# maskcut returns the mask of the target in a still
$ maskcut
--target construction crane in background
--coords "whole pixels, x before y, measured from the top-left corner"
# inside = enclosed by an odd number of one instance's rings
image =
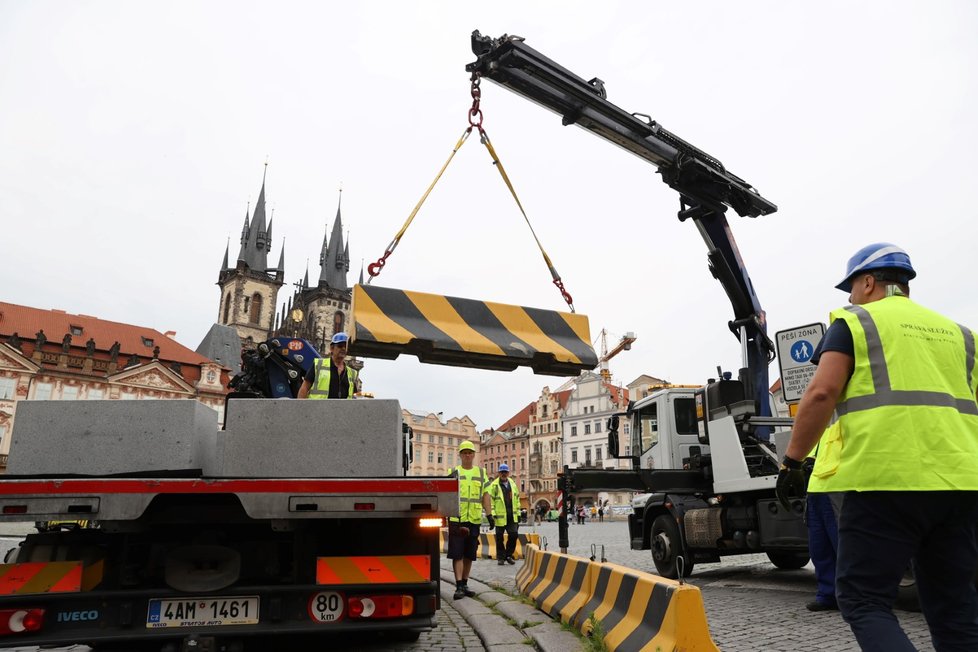
[[[603,381],[610,382],[611,376],[608,361],[622,351],[630,350],[632,344],[637,338],[634,332],[627,332],[613,349],[609,351],[607,344],[607,333],[606,329],[602,329],[600,334],[601,346],[601,357],[599,360],[599,372]]]

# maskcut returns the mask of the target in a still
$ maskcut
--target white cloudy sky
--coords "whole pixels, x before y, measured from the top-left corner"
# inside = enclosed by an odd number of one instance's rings
[[[285,237],[288,283],[302,278],[308,258],[315,278],[324,229],[332,223],[342,182],[344,223],[350,229],[353,282],[361,259],[376,260],[434,175],[465,125],[471,32],[522,34],[529,44],[583,77],[604,79],[610,100],[630,111],[647,113],[673,132],[716,156],[780,207],[771,217],[729,218],[773,332],[824,319],[846,297],[833,289],[851,252],[870,241],[890,240],[908,248],[920,275],[913,288],[916,299],[978,328],[978,296],[975,292],[975,202],[978,87],[978,4],[971,2],[429,2],[0,2],[0,299],[43,308],[58,308],[177,332],[177,339],[194,349],[218,314],[217,274],[229,235],[234,256],[246,205],[257,198],[263,163],[269,158],[267,200],[275,209],[274,260]],[[676,221],[677,195],[658,180],[653,167],[491,83],[484,84],[485,124],[541,237],[595,335],[601,329],[640,336],[633,349],[611,361],[615,379],[626,383],[643,372],[687,384],[739,365],[739,346],[726,327],[732,312],[719,284],[707,273],[703,243],[692,225]],[[523,221],[481,147],[473,139],[460,153],[376,283],[387,286],[555,309],[563,308]],[[367,361],[365,387],[414,409],[471,416],[480,427],[497,426],[557,380],[522,370],[508,374],[427,366],[406,358],[393,362]]]

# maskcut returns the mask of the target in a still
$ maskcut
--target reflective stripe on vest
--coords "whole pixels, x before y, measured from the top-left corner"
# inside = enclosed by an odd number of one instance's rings
[[[870,373],[875,390],[873,394],[849,398],[836,405],[836,411],[840,417],[848,413],[895,405],[945,407],[953,408],[962,414],[978,416],[978,403],[973,399],[961,399],[947,393],[918,390],[896,390],[892,389],[882,341],[877,326],[869,312],[861,306],[852,305],[844,308],[856,316],[865,334]],[[973,386],[973,375],[975,360],[975,339],[971,330],[957,323],[965,343],[965,370],[968,387]]]
[[[853,336],[854,367],[837,405],[839,431],[832,436],[832,447],[820,452],[808,490],[814,492],[853,491],[931,491],[954,490],[978,491],[978,405],[975,398],[975,337],[968,329],[903,297],[889,297],[860,306],[851,306],[833,311],[830,318],[845,320]]]
[[[482,496],[486,481],[485,473],[482,467],[474,467],[467,470],[460,466],[456,466],[452,474],[459,478],[459,517],[449,517],[452,522],[481,523],[482,517]]]
[[[503,526],[507,525],[506,516],[505,494],[503,490],[498,477],[489,484],[486,491],[490,495],[492,502],[492,512],[495,517],[495,526]],[[511,499],[514,523],[519,521],[519,490],[514,481],[510,480],[509,483],[511,490]]]
[[[317,358],[315,361],[315,381],[312,385],[308,394],[308,398],[315,399],[327,399],[329,396],[329,390],[332,377],[330,366],[331,358]],[[353,398],[357,376],[357,371],[347,365],[345,368],[348,380],[348,396],[345,398]]]

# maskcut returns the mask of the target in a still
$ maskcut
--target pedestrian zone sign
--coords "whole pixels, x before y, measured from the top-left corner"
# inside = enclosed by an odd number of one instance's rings
[[[826,327],[820,322],[783,331],[776,332],[776,338],[783,396],[787,404],[799,401],[815,373],[816,367],[811,361],[815,349],[821,341]]]

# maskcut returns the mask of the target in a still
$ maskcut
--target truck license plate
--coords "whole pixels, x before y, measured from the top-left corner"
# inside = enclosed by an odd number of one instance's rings
[[[258,624],[259,620],[259,596],[247,596],[243,597],[207,597],[176,599],[150,599],[147,615],[147,628],[196,627]]]

